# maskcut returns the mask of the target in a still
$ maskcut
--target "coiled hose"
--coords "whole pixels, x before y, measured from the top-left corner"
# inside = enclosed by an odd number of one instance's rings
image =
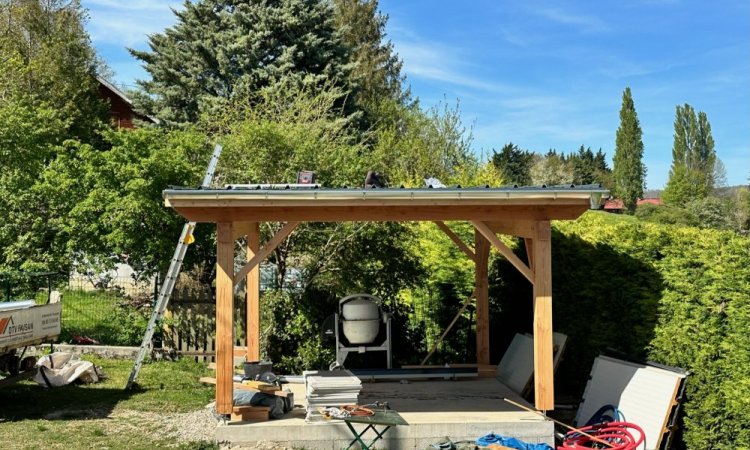
[[[587,435],[572,431],[566,434],[561,445],[556,448],[559,450],[579,450],[608,448],[614,450],[637,450],[640,445],[644,442],[645,436],[643,431],[639,426],[629,422],[618,421],[616,422],[606,422],[583,427],[579,429],[587,434]],[[600,441],[605,441],[609,443],[609,447],[607,447]],[[592,438],[592,436],[600,440],[598,441]]]

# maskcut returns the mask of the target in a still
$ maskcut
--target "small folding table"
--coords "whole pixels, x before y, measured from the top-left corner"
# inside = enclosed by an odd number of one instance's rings
[[[343,419],[355,438],[352,441],[347,448],[347,450],[351,448],[355,443],[359,443],[362,449],[369,450],[378,440],[382,439],[386,432],[393,426],[404,425],[409,425],[397,411],[388,409],[389,410],[375,410],[373,415],[369,416],[351,416]],[[369,444],[365,444],[362,438],[366,432],[372,429],[376,436]],[[357,432],[353,425],[355,423],[368,425],[360,432]],[[377,426],[382,427],[378,430]]]

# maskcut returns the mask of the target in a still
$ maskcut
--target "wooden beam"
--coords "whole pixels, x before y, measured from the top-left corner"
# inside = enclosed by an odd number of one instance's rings
[[[524,243],[527,256],[529,264],[529,268],[534,272],[535,270],[534,266],[533,253],[533,239],[531,238],[524,238]]]
[[[300,222],[288,222],[269,240],[263,248],[259,249],[257,253],[235,274],[235,284],[241,279],[245,277],[248,273],[271,253],[297,226]]]
[[[532,220],[503,220],[501,221],[496,221],[486,222],[487,226],[495,233],[526,238],[531,238],[535,236],[536,230],[536,221]]]
[[[465,244],[458,235],[455,234],[444,222],[440,221],[433,221],[458,247],[462,251],[468,256],[470,260],[475,261],[475,255],[474,251]]]
[[[534,317],[533,321],[534,339],[534,359],[535,405],[538,410],[547,411],[554,409],[554,388],[552,306],[551,238],[550,221],[539,221],[537,231],[537,236],[533,241],[533,259],[535,268],[534,279]]]
[[[217,224],[217,258],[216,291],[216,371],[217,378],[216,393],[216,410],[218,414],[230,415],[232,411],[233,393],[233,326],[234,246],[232,223],[224,222]]]
[[[258,263],[248,273],[246,280],[247,320],[246,328],[247,348],[247,361],[260,361],[260,268]],[[255,222],[249,224],[247,237],[246,260],[249,261],[258,253],[260,246],[260,234],[259,223]]]
[[[234,206],[212,207],[196,205],[191,206],[175,203],[173,208],[186,219],[197,222],[279,221],[283,222],[296,221],[328,222],[347,221],[441,221],[459,220],[474,221],[575,219],[589,209],[589,205],[570,205],[562,204],[558,206],[542,205],[502,205],[484,206],[478,205],[432,206],[406,205],[384,206],[311,206],[277,207]]]
[[[479,366],[490,364],[489,316],[488,285],[488,264],[490,244],[480,231],[475,230],[475,289],[474,294],[476,298],[476,350],[477,362]]]
[[[477,221],[472,221],[472,223],[478,232],[486,238],[507,260],[533,284],[534,282],[534,274],[524,262],[522,261],[501,241],[496,236],[485,223]]]

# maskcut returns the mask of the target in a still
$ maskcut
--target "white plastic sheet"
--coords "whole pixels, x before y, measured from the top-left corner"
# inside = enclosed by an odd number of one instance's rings
[[[97,382],[99,378],[97,371],[92,362],[81,360],[79,356],[75,354],[67,352],[57,352],[52,354],[41,357],[37,363],[37,372],[33,378],[38,384],[47,387],[55,387],[67,385],[77,380],[87,383]]]

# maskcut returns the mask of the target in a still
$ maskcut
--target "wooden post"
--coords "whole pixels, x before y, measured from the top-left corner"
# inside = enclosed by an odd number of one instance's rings
[[[217,226],[217,261],[216,286],[216,413],[227,415],[232,413],[233,393],[233,358],[234,354],[233,327],[234,245],[233,227],[231,222],[219,222]]]
[[[247,325],[246,329],[247,345],[247,355],[246,357],[248,361],[260,361],[260,308],[259,303],[260,299],[260,265],[256,265],[248,274],[246,279],[247,301]],[[247,239],[247,246],[246,261],[250,261],[257,253],[260,247],[260,236],[259,223],[254,222],[249,224]]]
[[[538,221],[537,226],[537,236],[531,242],[534,273],[534,307],[533,329],[534,333],[534,368],[535,390],[535,405],[538,410],[547,411],[554,409],[554,384],[553,351],[552,302],[551,241],[550,221]]]
[[[475,284],[476,306],[476,345],[477,363],[480,368],[490,364],[489,321],[488,280],[488,263],[490,244],[488,240],[477,230],[475,230]]]

